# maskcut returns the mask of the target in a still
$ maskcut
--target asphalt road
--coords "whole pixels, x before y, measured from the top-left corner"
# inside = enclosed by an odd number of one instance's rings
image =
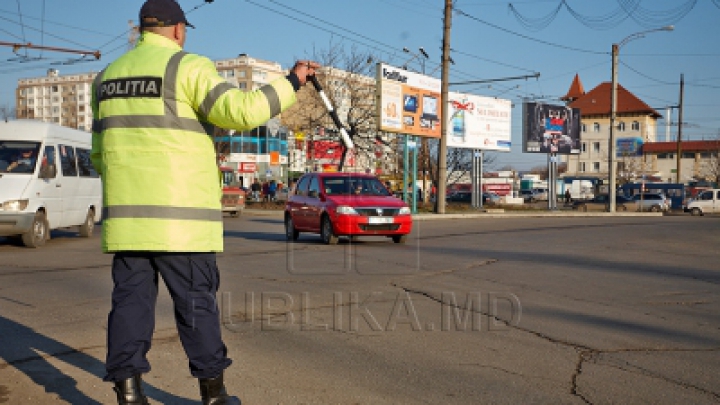
[[[302,234],[297,244],[285,244],[280,216],[245,215],[237,219],[226,218],[226,251],[219,256],[224,337],[234,364],[226,371],[227,387],[247,404],[710,404],[720,401],[720,217],[663,216],[467,218],[418,221],[407,245],[398,245],[385,238],[367,238],[332,246],[321,245],[317,236]],[[110,256],[99,253],[99,236],[84,240],[69,232],[53,232],[53,238],[43,249],[27,249],[0,238],[0,404],[112,404],[115,400],[110,384],[102,382],[106,324],[111,287]],[[199,393],[176,334],[168,294],[161,286],[155,337],[150,355],[153,369],[145,378],[152,404],[198,404]]]

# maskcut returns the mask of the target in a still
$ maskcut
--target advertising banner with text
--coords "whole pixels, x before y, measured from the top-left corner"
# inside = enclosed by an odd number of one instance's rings
[[[510,100],[499,99],[474,95],[450,92],[447,109],[448,113],[448,132],[447,147],[454,147],[510,152],[511,146],[511,110],[512,104]]]
[[[442,110],[440,94],[441,90],[441,83],[439,79],[411,72],[385,64],[377,64],[377,87],[378,129],[382,131],[437,138],[441,137],[441,128]]]

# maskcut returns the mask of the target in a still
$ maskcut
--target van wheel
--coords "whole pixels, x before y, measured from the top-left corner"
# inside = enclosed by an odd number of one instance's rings
[[[698,208],[693,208],[691,211],[691,215],[694,216],[700,216],[702,215],[702,211]]]
[[[93,233],[95,223],[94,218],[94,209],[90,208],[87,215],[84,224],[80,225],[79,232],[80,236],[85,237],[91,237]]]
[[[48,239],[48,227],[44,212],[38,212],[35,216],[30,230],[22,235],[23,244],[27,247],[32,248],[36,248],[44,245],[46,240]]]
[[[337,245],[339,237],[333,233],[333,228],[331,220],[327,216],[323,216],[321,226],[321,236],[322,240],[325,244],[332,245]]]
[[[653,205],[650,209],[651,212],[657,212],[661,211],[660,207],[657,205]]]

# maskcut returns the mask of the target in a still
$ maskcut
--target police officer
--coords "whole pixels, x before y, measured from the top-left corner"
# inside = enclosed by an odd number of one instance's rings
[[[142,388],[141,374],[151,371],[146,355],[151,346],[154,324],[154,311],[160,274],[173,300],[177,329],[188,359],[191,374],[199,380],[201,398],[204,405],[241,404],[238,398],[227,394],[222,374],[231,363],[221,336],[216,296],[219,280],[215,254],[223,249],[222,231],[221,188],[212,136],[214,126],[242,131],[258,126],[296,102],[295,93],[320,66],[312,61],[297,62],[288,75],[252,92],[244,92],[227,83],[217,72],[211,60],[183,51],[187,27],[193,27],[175,0],[146,0],[139,13],[142,34],[136,48],[123,55],[98,74],[93,86],[93,139],[92,162],[102,177],[104,192],[103,252],[114,253],[112,264],[112,308],[108,318],[108,340],[105,381],[114,382],[119,404],[148,404]]]

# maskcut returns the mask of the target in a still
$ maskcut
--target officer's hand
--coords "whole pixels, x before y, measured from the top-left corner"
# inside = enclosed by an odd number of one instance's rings
[[[307,81],[308,76],[314,76],[316,71],[322,66],[316,62],[312,61],[297,61],[291,71],[298,77],[301,86],[305,84]]]

